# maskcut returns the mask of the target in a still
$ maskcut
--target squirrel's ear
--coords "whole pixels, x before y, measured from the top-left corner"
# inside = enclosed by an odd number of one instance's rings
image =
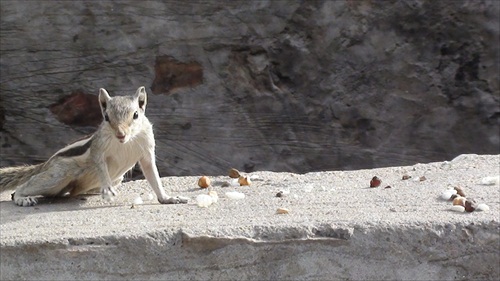
[[[147,94],[144,86],[142,86],[138,88],[134,97],[138,99],[139,107],[140,108],[144,110],[146,110],[145,109],[147,102]]]
[[[102,110],[103,111],[105,111],[107,106],[108,101],[111,99],[111,98],[108,93],[104,88],[100,88],[99,91],[99,103]]]

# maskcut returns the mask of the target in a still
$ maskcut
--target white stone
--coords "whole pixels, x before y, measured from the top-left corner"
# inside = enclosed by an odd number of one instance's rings
[[[447,190],[442,193],[440,197],[441,197],[441,199],[446,201],[449,200],[450,200],[451,196],[457,193],[458,192],[454,189],[449,189],[451,190]]]
[[[484,185],[499,185],[500,183],[500,176],[488,176],[481,179],[481,184]]]
[[[232,200],[240,200],[245,198],[245,194],[244,194],[240,192],[234,191],[230,191],[232,192],[226,192],[225,195],[228,198]]]
[[[134,206],[135,205],[139,205],[143,204],[143,201],[141,197],[140,196],[136,197],[133,201]]]
[[[197,205],[200,207],[207,207],[213,204],[213,200],[212,196],[205,194],[201,194],[196,197],[196,199]]]
[[[489,209],[489,206],[483,203],[480,204],[479,203],[475,210],[476,211],[482,211],[486,212],[489,211],[490,207]]]
[[[452,211],[459,212],[463,212],[465,211],[465,207],[464,207],[460,205],[455,205],[451,207],[450,210]]]

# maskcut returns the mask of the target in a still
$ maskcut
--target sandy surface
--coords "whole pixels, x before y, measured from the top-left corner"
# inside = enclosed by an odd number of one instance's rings
[[[311,235],[310,229],[322,225],[330,225],[350,227],[394,226],[403,228],[424,225],[459,223],[479,223],[498,222],[500,218],[500,188],[498,184],[488,185],[481,184],[483,178],[500,175],[500,155],[461,155],[452,161],[368,170],[317,172],[301,175],[286,173],[258,172],[248,174],[254,179],[251,186],[221,187],[222,182],[232,180],[227,176],[211,177],[213,185],[219,196],[218,202],[206,208],[197,207],[195,197],[208,192],[197,187],[198,177],[170,177],[161,179],[169,194],[190,197],[190,203],[181,205],[160,205],[156,200],[148,201],[147,194],[153,193],[145,180],[122,184],[118,189],[119,194],[113,203],[104,202],[98,195],[75,198],[42,199],[36,207],[17,207],[10,200],[10,191],[0,194],[1,226],[1,246],[47,242],[60,243],[69,239],[86,239],[96,237],[143,235],[159,231],[179,231],[200,235],[243,237],[258,239],[282,239],[283,232],[274,229],[301,227],[294,233],[286,232],[294,238],[303,238]],[[462,187],[467,196],[491,207],[488,212],[458,213],[450,211],[451,203],[439,199],[442,192],[456,186]],[[230,200],[223,195],[230,190],[244,193],[246,197],[241,200]],[[369,188],[369,182],[373,175],[383,179],[379,188]],[[131,208],[133,200],[142,194],[145,203]],[[290,209],[290,214],[279,215],[275,212],[280,207]],[[279,198],[274,195],[281,190],[290,191],[286,197]],[[411,180],[401,180],[404,174],[411,175]],[[415,180],[424,175],[425,181]]]

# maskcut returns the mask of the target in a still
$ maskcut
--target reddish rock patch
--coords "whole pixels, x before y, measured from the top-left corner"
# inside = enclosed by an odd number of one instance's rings
[[[203,70],[201,65],[196,62],[190,62],[186,63],[180,62],[170,56],[157,56],[155,64],[155,78],[151,87],[152,92],[155,94],[170,94],[177,89],[185,87],[194,87],[203,83]]]
[[[49,106],[50,111],[54,114],[59,121],[65,124],[73,126],[93,126],[97,127],[102,121],[102,114],[101,114],[97,96],[85,93],[81,91],[76,91],[68,95],[64,96],[55,103]]]

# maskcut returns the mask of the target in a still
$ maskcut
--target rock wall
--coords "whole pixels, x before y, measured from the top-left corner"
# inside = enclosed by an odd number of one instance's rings
[[[291,239],[276,241],[230,237],[190,236],[181,232],[176,233],[171,230],[160,231],[142,236],[93,238],[87,239],[63,239],[58,243],[43,243],[2,247],[2,277],[8,280],[166,280],[400,280],[495,280],[500,274],[498,267],[498,222],[486,224],[435,226],[396,229],[389,227],[366,229],[361,228],[341,229],[331,229],[329,235],[344,232],[341,238],[330,237]],[[273,231],[303,232],[305,230],[289,227]]]
[[[1,4],[0,61],[0,124],[1,166],[44,161],[61,146],[95,130],[101,119],[95,95],[102,86],[113,95],[132,94],[141,85],[147,86],[149,95],[147,114],[155,126],[159,169],[162,175],[224,174],[230,166],[246,171],[261,170],[304,172],[313,170],[352,169],[408,164],[449,159],[461,153],[499,154],[500,83],[497,77],[500,64],[499,48],[500,4],[496,1],[301,1],[34,1],[28,2],[3,0]]]

